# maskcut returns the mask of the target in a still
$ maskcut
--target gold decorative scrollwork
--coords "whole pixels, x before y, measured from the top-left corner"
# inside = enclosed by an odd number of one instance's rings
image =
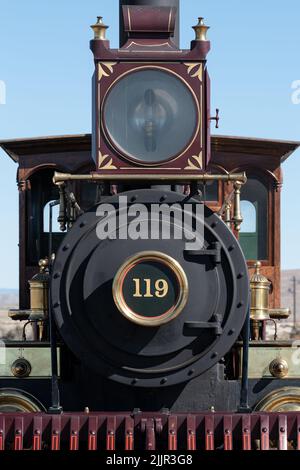
[[[203,64],[201,63],[186,63],[184,64],[187,68],[188,66],[187,73],[193,78],[198,77],[199,80],[202,81],[203,69]]]
[[[115,170],[118,168],[111,163],[113,163],[113,159],[108,156],[110,155],[102,155],[100,151],[99,153],[98,162],[98,169],[105,170]],[[110,160],[106,162],[107,163],[103,163],[108,159]]]
[[[117,65],[116,64],[116,62],[99,62],[98,66],[98,70],[99,82],[103,77],[107,77],[113,73],[113,66]]]
[[[198,156],[196,155],[191,156],[188,160],[188,166],[185,167],[184,170],[202,170],[203,166],[202,152],[200,152]]]

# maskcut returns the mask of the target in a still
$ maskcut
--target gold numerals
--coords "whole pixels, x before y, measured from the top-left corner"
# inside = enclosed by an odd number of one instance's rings
[[[157,279],[155,282],[148,278],[142,280],[138,278],[133,279],[135,287],[135,291],[132,297],[154,298],[152,297],[162,298],[166,296],[168,292],[169,288],[168,282],[164,279]],[[140,292],[143,285],[145,293],[143,294]],[[154,289],[152,288],[154,284]]]
[[[177,260],[166,254],[158,251],[141,251],[126,259],[119,268],[114,278],[112,288],[113,297],[117,308],[126,319],[138,325],[152,327],[160,326],[174,320],[181,312],[185,306],[188,298],[188,283],[186,275],[183,269]]]

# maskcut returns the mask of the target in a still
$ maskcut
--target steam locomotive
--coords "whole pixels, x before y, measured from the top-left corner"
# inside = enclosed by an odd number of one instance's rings
[[[219,115],[210,117],[210,81],[205,62],[210,46],[203,18],[199,18],[190,50],[180,50],[178,40],[179,5],[177,0],[120,2],[120,49],[111,49],[106,38],[107,27],[100,16],[92,28],[95,34],[90,46],[94,56],[92,145],[89,136],[67,136],[55,138],[0,142],[3,149],[19,163],[18,181],[20,192],[20,309],[9,311],[12,319],[25,322],[23,341],[5,341],[6,361],[0,368],[0,448],[57,448],[61,446],[113,449],[119,446],[128,450],[141,446],[153,449],[157,441],[169,448],[214,448],[217,441],[230,450],[236,437],[237,446],[247,449],[259,441],[261,448],[270,448],[269,434],[278,440],[278,448],[297,447],[298,414],[269,414],[265,412],[300,411],[299,373],[292,359],[297,352],[290,342],[266,339],[266,324],[286,318],[290,312],[279,307],[279,233],[273,229],[278,222],[281,178],[280,163],[297,148],[298,143],[215,137],[210,136],[211,119],[218,125]],[[241,208],[248,203],[256,209],[255,230],[243,231]],[[28,325],[32,327],[32,339],[25,338]]]

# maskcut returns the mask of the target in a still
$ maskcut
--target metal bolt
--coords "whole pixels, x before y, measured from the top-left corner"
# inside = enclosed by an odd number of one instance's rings
[[[262,432],[265,433],[267,433],[267,428],[263,427],[265,428],[262,428]]]

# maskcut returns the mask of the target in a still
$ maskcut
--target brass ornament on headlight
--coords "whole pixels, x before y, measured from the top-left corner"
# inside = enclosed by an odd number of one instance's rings
[[[263,398],[255,407],[255,411],[272,412],[300,412],[300,387],[283,387],[285,388],[278,389],[270,393]]]
[[[126,260],[121,266],[115,276],[113,284],[113,297],[116,305],[121,314],[130,321],[139,325],[153,327],[165,324],[177,317],[182,311],[186,304],[188,296],[188,283],[186,275],[180,264],[170,256],[160,252],[152,251],[140,252]]]

